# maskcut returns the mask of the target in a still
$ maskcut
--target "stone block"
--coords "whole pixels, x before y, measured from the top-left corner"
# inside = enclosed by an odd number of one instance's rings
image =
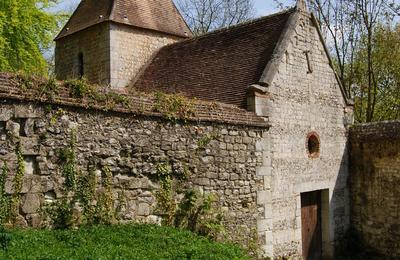
[[[149,204],[145,203],[139,203],[137,210],[138,213],[136,213],[140,216],[146,216],[150,215],[150,208]]]
[[[26,219],[29,226],[35,228],[39,228],[41,225],[42,219],[40,214],[27,214]]]
[[[14,108],[14,114],[15,118],[37,118],[41,116],[41,111],[38,111],[40,110],[34,108],[33,105],[28,105],[30,106],[24,105],[15,105]]]
[[[24,196],[23,203],[21,209],[25,214],[30,214],[38,212],[39,208],[40,210],[41,201],[40,203],[41,197],[39,194],[35,194],[29,193]]]
[[[15,227],[22,228],[27,228],[28,226],[28,224],[26,220],[23,216],[19,215],[18,214],[15,218],[14,225]]]
[[[8,107],[0,107],[0,121],[4,121],[3,122],[10,120],[13,116],[13,114],[14,114],[12,109]]]
[[[8,133],[9,133],[13,136],[19,136],[20,130],[20,124],[11,120],[10,120],[8,121],[7,121],[6,125],[6,129]]]
[[[39,137],[35,136],[36,137],[23,137],[19,138],[21,139],[22,151],[24,155],[39,155]]]

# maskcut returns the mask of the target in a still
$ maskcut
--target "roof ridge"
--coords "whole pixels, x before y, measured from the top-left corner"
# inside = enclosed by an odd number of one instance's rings
[[[172,44],[165,46],[166,47],[174,45],[178,45],[181,43],[183,43],[196,40],[207,37],[211,35],[217,34],[229,31],[235,29],[248,26],[258,22],[261,22],[267,19],[272,18],[276,16],[282,15],[287,13],[291,13],[297,10],[296,7],[292,8],[275,13],[250,20],[243,22],[230,26],[218,29],[215,30],[201,35],[192,37],[188,39]]]

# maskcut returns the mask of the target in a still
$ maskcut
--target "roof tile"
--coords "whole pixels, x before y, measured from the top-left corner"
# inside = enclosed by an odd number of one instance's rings
[[[70,19],[57,37],[56,40],[105,21],[111,21],[119,23],[138,27],[167,33],[173,35],[183,37],[187,37],[191,36],[191,32],[181,15],[171,0],[82,0]]]
[[[236,105],[240,107],[246,107],[246,92],[248,87],[253,84],[257,84],[269,60],[270,60],[287,22],[294,9],[265,17],[246,23],[220,30],[198,37],[179,42],[165,47],[160,50],[152,61],[134,83],[134,88],[140,91],[160,91],[170,93],[180,93],[190,97]]]

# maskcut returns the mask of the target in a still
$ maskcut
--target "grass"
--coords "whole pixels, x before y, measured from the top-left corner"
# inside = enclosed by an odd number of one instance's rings
[[[78,230],[15,230],[6,232],[10,235],[0,234],[0,244],[4,249],[0,249],[0,259],[251,259],[243,249],[231,244],[218,243],[197,235],[189,231],[176,229],[168,227],[161,227],[153,225],[145,225],[133,224],[131,225],[101,226],[85,227]],[[7,246],[4,246],[6,241],[8,236],[11,239]]]

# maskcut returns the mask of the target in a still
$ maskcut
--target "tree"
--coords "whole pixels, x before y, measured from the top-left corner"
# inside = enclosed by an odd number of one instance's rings
[[[379,24],[374,30],[371,40],[367,33],[363,34],[360,40],[360,46],[355,54],[354,66],[354,80],[356,87],[354,88],[355,94],[356,111],[355,116],[357,121],[364,122],[400,119],[400,25],[395,26]],[[364,62],[370,59],[372,62]],[[371,89],[368,84],[372,84]],[[372,75],[368,78],[366,75]]]
[[[48,71],[48,65],[43,55],[52,45],[53,38],[58,28],[59,15],[48,12],[49,8],[56,4],[57,0],[1,0],[0,5],[0,71],[23,71],[29,73],[41,75],[46,75]]]
[[[399,0],[307,0],[308,7],[316,16],[319,21],[338,71],[340,79],[346,90],[348,96],[356,98],[358,101],[355,108],[358,121],[369,122],[379,119],[390,119],[391,117],[382,117],[375,115],[378,108],[378,103],[380,103],[379,107],[392,107],[390,103],[385,105],[380,102],[383,100],[389,101],[397,98],[394,97],[383,97],[381,93],[386,93],[386,95],[394,95],[394,92],[381,92],[380,88],[389,83],[382,84],[381,80],[376,73],[379,65],[373,56],[376,48],[383,48],[383,45],[376,46],[375,35],[377,27],[383,22],[392,20],[396,16],[400,16],[400,7]],[[280,0],[275,0],[282,8],[284,3]],[[360,64],[367,66],[360,68]],[[394,84],[392,80],[389,84]]]
[[[244,21],[246,21],[255,16],[254,4],[252,0],[177,0],[177,5],[192,31],[196,35],[200,35],[219,28],[228,27]]]

